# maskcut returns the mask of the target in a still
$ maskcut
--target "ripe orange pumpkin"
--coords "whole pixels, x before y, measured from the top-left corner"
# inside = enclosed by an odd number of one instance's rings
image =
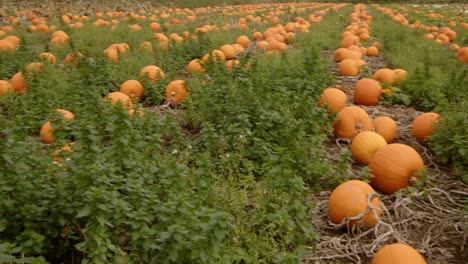
[[[360,164],[367,165],[372,157],[379,148],[387,144],[386,140],[379,134],[375,132],[369,131],[365,131],[360,133],[355,137],[353,139],[351,145],[351,151],[353,159],[360,163]]]
[[[25,79],[22,74],[22,72],[17,72],[19,73],[14,74],[11,79],[10,82],[16,93],[21,94],[27,89],[27,85]]]
[[[327,112],[330,113],[337,112],[344,108],[346,105],[348,99],[345,93],[342,91],[336,88],[326,88],[322,93],[318,103],[318,106],[323,106],[327,107]]]
[[[372,264],[426,264],[424,258],[418,251],[411,247],[407,245],[399,243],[395,243],[393,244],[387,245],[382,248],[377,252],[372,261]]]
[[[191,60],[187,66],[187,70],[192,74],[196,74],[194,73],[201,74],[205,72],[205,70],[203,66],[202,67],[203,62],[198,59],[193,59],[192,62]]]
[[[353,138],[359,133],[365,131],[372,131],[372,123],[366,111],[361,108],[357,106],[347,106],[342,109],[338,112],[337,117],[333,125],[334,129],[335,136],[341,138]]]
[[[343,183],[334,189],[329,198],[328,205],[328,213],[333,223],[338,224],[348,217],[354,217],[359,215],[369,209],[368,202],[368,195],[375,192],[372,187],[362,181],[354,180]],[[362,217],[362,222],[364,227],[373,227],[377,222],[375,215],[370,211]],[[371,204],[378,218],[382,215],[382,206],[378,197],[374,197],[371,201]],[[349,227],[353,226],[358,220],[353,220],[349,222]]]
[[[133,109],[133,105],[131,100],[130,97],[125,94],[121,92],[111,92],[113,93],[109,93],[104,99],[104,101],[110,102],[112,105],[116,105],[121,104],[122,109],[129,110]]]
[[[220,51],[223,52],[224,56],[225,56],[225,60],[230,60],[235,58],[236,57],[236,53],[234,47],[231,45],[230,45],[227,44],[220,47]]]
[[[14,89],[10,82],[9,82],[5,80],[0,80],[0,96],[3,96],[9,93],[14,92]]]
[[[400,143],[393,143],[384,146],[377,150],[377,151],[371,159],[369,165],[370,172],[373,176],[371,179],[371,183],[374,188],[384,193],[393,193],[410,185],[411,178],[418,178],[417,174],[424,169],[424,163],[418,152],[411,147]]]
[[[174,100],[177,104],[181,104],[184,100],[187,94],[187,92],[185,88],[187,83],[183,80],[174,80],[168,84],[165,91],[166,93],[166,100]]]
[[[158,67],[154,65],[148,65],[141,69],[139,75],[140,78],[146,77],[147,78],[152,82],[155,83],[160,79],[164,79],[165,77],[165,75],[163,71]]]
[[[460,49],[459,49],[456,56],[456,60],[463,63],[468,63],[468,47],[464,47]]]
[[[249,38],[246,36],[240,36],[236,39],[235,43],[240,44],[243,48],[247,48],[249,46],[250,42]]]
[[[406,81],[407,77],[407,71],[406,71],[402,69],[394,69],[393,71],[395,79],[394,83],[401,83],[405,81]]]
[[[54,129],[53,129],[51,121],[50,120],[43,124],[43,125],[40,130],[39,134],[42,142],[48,144],[50,144],[53,140],[53,135]],[[66,121],[74,118],[74,114],[67,110],[61,109],[56,109],[56,112],[61,114],[65,118],[64,122],[66,122]]]
[[[142,84],[139,81],[135,80],[128,80],[121,84],[120,91],[121,92],[125,94],[131,98],[138,98],[140,101],[142,98],[144,93],[144,89]]]
[[[368,48],[367,47],[367,51],[366,49],[367,56],[377,56],[379,55],[379,51],[377,47],[376,46],[372,46]]]
[[[37,58],[41,60],[43,60],[49,64],[56,64],[57,59],[56,59],[55,55],[51,54],[53,53],[44,52],[40,54],[39,54]]]
[[[339,65],[339,69],[340,75],[345,76],[349,76],[353,77],[358,75],[359,73],[358,67],[354,59],[344,59]]]
[[[354,97],[354,103],[363,105],[368,106],[372,106],[377,104],[382,93],[382,89],[380,84],[376,81],[368,78],[363,78],[357,82],[355,86]]]
[[[394,83],[395,79],[395,75],[393,71],[390,69],[378,69],[373,75],[373,79],[382,83],[386,83],[390,84]]]
[[[374,128],[375,132],[379,134],[389,143],[393,141],[397,134],[397,130],[398,130],[396,122],[391,118],[386,116],[382,116],[375,119],[374,120]]]
[[[419,141],[423,141],[429,136],[433,133],[436,128],[436,124],[439,117],[439,114],[432,112],[428,112],[430,113],[424,113],[415,118],[412,124],[412,132],[413,136],[417,138]]]

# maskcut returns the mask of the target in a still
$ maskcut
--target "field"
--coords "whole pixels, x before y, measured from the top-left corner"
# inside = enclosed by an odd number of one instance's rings
[[[468,4],[342,3],[267,1],[153,1],[103,1],[6,1],[0,10],[0,263],[400,263],[465,263],[468,258]],[[407,256],[406,262],[398,262],[398,256]]]

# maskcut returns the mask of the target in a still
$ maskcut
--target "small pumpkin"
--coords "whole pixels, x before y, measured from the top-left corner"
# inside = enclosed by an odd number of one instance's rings
[[[326,88],[322,93],[318,103],[318,106],[323,106],[327,107],[327,112],[330,113],[337,112],[345,107],[348,99],[345,93],[339,89],[335,88]]]
[[[339,225],[346,217],[356,217],[369,209],[368,200],[368,195],[375,192],[373,188],[363,181],[355,180],[351,180],[341,184],[333,190],[328,201],[328,213],[332,222]],[[377,219],[382,215],[382,206],[378,197],[371,198],[371,206],[375,211],[375,215],[370,211],[362,217],[362,222],[364,227],[372,227],[377,223]],[[359,220],[351,220],[347,226],[351,227]],[[374,216],[377,215],[377,218]]]
[[[336,137],[343,138],[353,138],[359,133],[365,131],[372,131],[372,122],[369,116],[366,111],[361,108],[357,106],[347,106],[342,109],[338,112],[337,117],[333,125]]]
[[[404,244],[398,243],[387,245],[380,249],[373,258],[372,264],[426,264],[424,257],[416,250],[412,247]]]
[[[370,160],[380,147],[387,145],[386,140],[379,134],[375,132],[369,131],[365,131],[360,133],[355,137],[353,139],[351,144],[351,148],[352,158],[361,164],[365,165],[369,164]]]
[[[415,118],[412,124],[412,133],[414,137],[420,141],[425,141],[425,139],[433,133],[436,128],[436,124],[439,117],[439,114],[432,112],[427,112],[429,113],[424,113]]]
[[[56,149],[53,153],[53,158],[54,162],[58,163],[62,163],[63,162],[62,157],[69,157],[74,151],[72,145],[75,143],[73,142],[67,144],[66,145],[59,149]],[[68,161],[68,158],[67,159]]]
[[[27,89],[27,85],[25,79],[22,74],[22,72],[18,72],[12,76],[10,82],[16,93],[21,94]]]
[[[144,89],[142,84],[139,81],[135,80],[126,80],[120,87],[120,91],[128,96],[133,99],[134,98],[138,98],[140,101],[142,98],[144,93]]]
[[[369,165],[370,172],[373,176],[371,179],[371,183],[374,188],[384,193],[390,194],[409,186],[412,178],[418,179],[418,173],[424,169],[424,163],[418,152],[411,147],[404,144],[397,143],[393,143],[380,147],[371,159]]]
[[[52,53],[44,52],[42,53],[41,53],[36,57],[40,60],[42,60],[48,63],[49,64],[56,64],[57,59],[56,58]]]
[[[375,118],[374,121],[374,128],[375,132],[381,135],[387,142],[387,143],[391,143],[393,141],[397,134],[398,128],[396,123],[392,118],[384,116],[383,116]]]
[[[355,86],[354,97],[354,103],[363,105],[368,106],[372,106],[377,104],[382,93],[382,89],[380,84],[376,81],[368,78],[363,78],[357,82]]]
[[[377,47],[376,46],[372,46],[368,48],[367,47],[367,52],[366,50],[367,56],[374,57],[378,56],[379,55],[379,51]]]
[[[53,139],[53,135],[54,129],[53,129],[51,121],[55,121],[53,120],[49,120],[41,127],[39,135],[42,142],[48,144],[52,143]],[[67,110],[61,109],[56,109],[56,112],[62,115],[65,120],[64,121],[65,123],[68,119],[69,120],[74,118],[74,114]]]
[[[395,69],[393,70],[395,79],[394,83],[401,83],[405,81],[406,81],[407,77],[407,71],[402,69]]]
[[[165,91],[166,93],[166,100],[174,100],[176,104],[182,104],[187,94],[187,90],[185,88],[187,83],[183,80],[174,80],[168,84]]]

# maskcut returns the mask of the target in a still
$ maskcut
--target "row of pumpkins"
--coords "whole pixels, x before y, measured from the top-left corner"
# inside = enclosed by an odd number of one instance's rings
[[[343,224],[348,228],[355,226],[367,228],[375,226],[382,215],[382,205],[375,189],[385,194],[391,194],[409,186],[411,182],[419,177],[424,170],[424,164],[423,160],[416,150],[407,145],[399,143],[392,143],[397,134],[398,126],[392,118],[385,116],[381,116],[372,121],[366,111],[357,105],[373,106],[377,104],[384,91],[381,84],[392,84],[405,81],[406,77],[406,71],[399,69],[380,69],[374,73],[373,78],[363,78],[356,82],[354,89],[354,105],[347,106],[348,98],[344,92],[337,88],[328,88],[324,90],[317,105],[327,108],[328,113],[337,113],[333,126],[336,138],[346,138],[351,140],[351,153],[354,160],[363,165],[367,165],[371,175],[370,184],[359,180],[351,180],[343,183],[333,190],[328,201],[328,213],[331,220],[334,224]],[[369,50],[360,46],[360,40],[367,41],[372,17],[366,14],[365,4],[358,4],[350,17],[352,22],[343,34],[341,48],[334,53],[335,62],[339,62],[340,74],[346,76],[358,76],[360,66],[366,65],[362,57]],[[383,246],[373,258],[372,264],[397,264],[406,263],[419,264],[426,263],[422,255],[412,247],[399,243]],[[418,140],[423,141],[434,131],[439,114],[434,113],[424,113],[415,118],[412,124],[412,133]],[[342,65],[348,61],[354,62],[351,66],[355,67],[351,73],[344,71]],[[378,53],[379,44],[372,44],[372,49]],[[369,56],[375,56],[373,51]]]
[[[436,26],[429,27],[423,24],[418,20],[411,24],[407,18],[407,14],[404,15],[399,13],[397,10],[393,10],[389,8],[383,7],[376,4],[372,5],[379,10],[385,15],[391,16],[393,21],[407,27],[411,29],[421,29],[427,33],[423,36],[427,40],[431,40],[435,42],[440,45],[446,46],[452,51],[456,51],[456,60],[462,63],[468,63],[468,47],[461,47],[453,41],[457,38],[457,33],[449,27],[444,27],[440,28]]]

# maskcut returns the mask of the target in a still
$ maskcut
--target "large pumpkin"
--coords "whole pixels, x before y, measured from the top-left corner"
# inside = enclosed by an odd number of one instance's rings
[[[396,136],[398,128],[396,123],[392,118],[384,116],[383,116],[375,118],[374,121],[374,131],[384,137],[387,142],[388,143],[392,142]]]
[[[421,254],[413,248],[407,245],[399,243],[395,243],[393,244],[387,245],[382,248],[377,252],[372,261],[372,264],[426,264],[426,262]]]
[[[194,73],[201,74],[205,72],[204,66],[203,68],[203,63],[201,60],[197,59],[192,59],[187,66],[187,70],[192,74],[196,74]]]
[[[384,193],[393,193],[401,189],[408,187],[412,178],[417,178],[419,173],[424,169],[424,163],[418,152],[411,147],[400,143],[394,143],[383,146],[379,149],[370,160],[369,165],[370,172],[373,176],[371,179],[371,183],[374,188]]]
[[[382,93],[382,89],[380,84],[376,81],[368,78],[363,78],[356,83],[355,87],[354,98],[354,103],[359,104],[367,106],[372,106],[377,104]]]
[[[343,183],[334,189],[329,198],[328,205],[328,213],[333,223],[338,224],[348,217],[354,217],[359,215],[369,209],[368,202],[368,195],[375,192],[372,187],[362,181],[354,180]],[[362,222],[365,227],[372,227],[377,223],[377,219],[373,213],[369,210],[362,218]],[[374,197],[371,201],[372,208],[375,209],[375,213],[379,218],[382,213],[382,206],[378,197]],[[349,226],[353,225],[359,220],[353,220],[349,222]]]
[[[365,131],[372,131],[372,122],[370,119],[368,114],[361,108],[357,106],[349,106],[344,108],[338,112],[337,117],[334,123],[334,132],[337,137],[344,138],[353,138],[359,133]]]
[[[421,141],[423,141],[429,136],[433,133],[436,128],[437,119],[439,118],[439,114],[431,112],[427,113],[424,113],[415,118],[412,124],[412,132],[413,136],[417,139]]]
[[[169,100],[174,100],[177,104],[181,104],[184,100],[187,94],[187,92],[185,88],[187,83],[183,80],[173,80],[175,81],[170,82],[166,88],[165,93],[166,91],[166,99]]]
[[[120,87],[120,92],[124,93],[125,94],[132,99],[137,98],[141,100],[143,96],[144,92],[144,90],[143,86],[139,81],[135,80],[126,80]]]
[[[362,164],[367,165],[372,157],[379,148],[387,144],[386,140],[382,136],[375,132],[369,131],[365,131],[358,134],[353,140],[351,144],[351,151],[353,159]]]
[[[354,59],[344,59],[339,65],[339,69],[340,75],[344,76],[348,76],[353,77],[358,75],[359,73],[359,69],[357,64]]]
[[[342,91],[336,88],[326,88],[322,93],[318,103],[319,106],[323,106],[327,107],[329,113],[337,112],[346,106],[347,101],[347,97],[345,93]]]
[[[372,78],[375,80],[380,82],[383,83],[391,84],[395,82],[395,74],[393,70],[389,69],[379,69],[374,73]]]

